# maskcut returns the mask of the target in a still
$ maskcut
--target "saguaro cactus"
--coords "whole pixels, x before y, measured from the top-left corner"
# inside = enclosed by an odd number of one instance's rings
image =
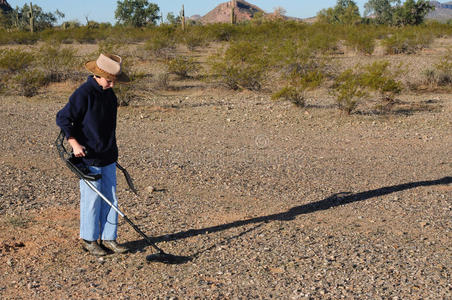
[[[32,2],[30,2],[30,12],[28,13],[30,25],[30,30],[32,34],[34,31],[34,20],[33,9]]]
[[[236,0],[232,0],[231,3],[231,24],[235,24],[236,22],[235,8],[237,5],[237,4]]]
[[[185,16],[184,5],[182,5],[182,9],[180,13],[181,22],[182,30],[185,31]]]

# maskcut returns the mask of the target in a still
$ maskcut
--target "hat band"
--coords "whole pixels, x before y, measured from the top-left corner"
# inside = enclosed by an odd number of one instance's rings
[[[97,64],[96,62],[96,67],[102,72],[113,78],[115,81],[118,77],[118,75],[115,75],[108,72],[104,70],[97,65]]]

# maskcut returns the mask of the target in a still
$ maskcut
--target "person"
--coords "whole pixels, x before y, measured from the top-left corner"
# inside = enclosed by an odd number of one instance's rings
[[[122,71],[121,64],[122,60],[119,56],[111,54],[100,54],[97,60],[85,63],[85,68],[92,73],[82,85],[78,87],[70,97],[68,103],[57,113],[56,122],[63,132],[76,157],[81,157],[83,162],[92,174],[101,174],[101,179],[92,182],[98,190],[116,206],[118,205],[116,194],[116,163],[118,156],[118,149],[116,141],[117,98],[112,88],[116,83],[129,82],[129,77]],[[113,209],[80,179],[80,236],[83,248],[92,254],[98,256],[106,255],[105,247],[116,253],[125,253],[128,249],[116,243],[117,235],[117,225],[118,217],[117,212]]]

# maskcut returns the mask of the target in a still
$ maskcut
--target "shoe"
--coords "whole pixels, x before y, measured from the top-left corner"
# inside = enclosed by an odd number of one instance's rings
[[[114,240],[104,240],[102,241],[101,242],[102,246],[104,246],[108,248],[114,252],[115,253],[124,253],[128,251],[129,250],[125,247],[121,246]]]
[[[98,241],[91,241],[83,240],[83,249],[84,249],[89,252],[93,255],[98,256],[103,256],[107,255],[107,252],[103,249],[100,246],[97,242]]]

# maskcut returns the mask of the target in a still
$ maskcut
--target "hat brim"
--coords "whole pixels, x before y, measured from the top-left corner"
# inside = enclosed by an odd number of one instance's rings
[[[128,75],[123,72],[122,72],[118,75],[113,75],[102,70],[97,66],[96,61],[89,61],[85,63],[85,67],[87,70],[95,75],[106,78],[106,79],[111,80],[115,82],[126,83],[130,82],[130,79]]]

